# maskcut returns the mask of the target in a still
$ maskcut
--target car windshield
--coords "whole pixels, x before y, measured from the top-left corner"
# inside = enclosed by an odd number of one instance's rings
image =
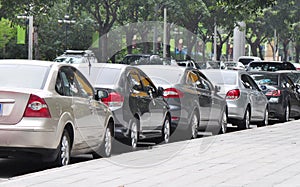
[[[220,85],[224,84],[229,85],[235,85],[236,83],[237,77],[236,79],[237,73],[229,72],[231,71],[225,72],[221,72],[221,76],[220,77],[220,72],[214,72],[206,71],[204,72],[203,72],[208,78],[209,79],[214,83]]]
[[[258,85],[270,85],[274,86],[278,85],[278,75],[276,74],[252,74],[251,76],[255,81]]]
[[[99,68],[95,67],[91,69],[90,76],[90,80],[93,85],[114,85],[119,79],[121,73],[121,69],[107,68]]]
[[[292,64],[288,63],[272,62],[251,62],[248,67],[248,71],[270,71],[287,70],[295,70],[295,68]]]
[[[0,87],[21,88],[43,89],[45,81],[48,75],[49,69],[49,67],[45,66],[30,65],[22,64],[1,64],[0,67]]]

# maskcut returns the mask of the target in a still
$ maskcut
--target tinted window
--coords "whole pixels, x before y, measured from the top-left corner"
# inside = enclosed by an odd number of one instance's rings
[[[253,74],[251,75],[252,77],[258,85],[270,85],[277,86],[278,84],[278,74]]]
[[[248,71],[270,71],[287,70],[296,70],[294,66],[292,64],[288,63],[264,62],[252,62],[248,67]]]
[[[150,77],[154,80],[152,81],[158,80],[162,80],[159,82],[164,82],[166,83],[173,84],[178,83],[181,79],[184,72],[179,69],[158,69],[154,68],[154,69],[145,68],[141,69]],[[158,82],[154,82],[157,83],[159,83]]]
[[[0,87],[24,88],[44,89],[43,88],[50,68],[45,66],[31,65],[21,64],[17,65],[9,64],[1,64],[0,67]]]

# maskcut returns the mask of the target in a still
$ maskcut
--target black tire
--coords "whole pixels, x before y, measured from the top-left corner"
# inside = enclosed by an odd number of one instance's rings
[[[70,163],[71,153],[71,142],[69,134],[67,130],[65,129],[63,132],[60,143],[58,147],[58,155],[56,160],[55,161],[55,165],[61,167],[59,166],[64,166],[69,164]]]
[[[250,128],[250,109],[248,106],[245,112],[243,120],[238,124],[238,128],[241,130],[248,129]]]
[[[199,121],[200,121],[198,116],[196,112],[194,111],[192,114],[191,120],[188,128],[188,132],[186,132],[187,136],[187,139],[196,139],[198,136]]]
[[[130,127],[129,136],[129,145],[131,146],[132,150],[136,150],[137,148],[138,143],[139,139],[139,130],[138,132],[139,121],[135,118],[134,118],[131,123]]]
[[[105,131],[104,137],[102,143],[98,149],[97,151],[93,152],[93,154],[92,154],[94,159],[105,157],[110,157],[112,152],[113,138],[112,133],[112,126],[113,125],[109,124]]]
[[[284,113],[279,119],[280,122],[285,122],[289,121],[290,111],[290,107],[288,103],[285,108]]]
[[[166,117],[163,124],[162,128],[162,132],[161,137],[160,137],[157,139],[155,141],[156,144],[163,143],[168,143],[170,141],[171,129],[171,123],[170,118],[171,117],[167,116]]]
[[[267,106],[264,113],[264,120],[258,123],[258,127],[266,126],[269,125],[269,119],[268,121],[269,115],[269,111],[268,106]]]
[[[219,134],[225,134],[227,131],[227,121],[228,123],[227,113],[225,109],[224,109],[220,123],[220,127],[219,127],[220,129],[218,133]]]

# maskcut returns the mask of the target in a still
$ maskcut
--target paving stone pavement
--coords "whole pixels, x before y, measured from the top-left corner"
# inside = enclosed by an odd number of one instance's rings
[[[254,187],[261,186],[300,186],[300,121],[291,121],[286,123],[273,125],[265,127],[229,133],[227,134],[208,137],[156,146],[151,149],[120,154],[111,157],[87,161],[59,168],[55,168],[12,178],[6,181],[0,183],[0,186],[10,187],[69,186],[75,187],[80,186],[88,187],[99,186],[125,187],[130,186],[136,187],[145,186],[217,186],[225,187],[246,186]]]

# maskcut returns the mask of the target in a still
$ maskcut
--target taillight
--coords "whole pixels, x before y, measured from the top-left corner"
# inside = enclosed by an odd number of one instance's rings
[[[279,90],[271,90],[273,91],[269,91],[264,95],[269,96],[280,96],[281,95],[281,91]]]
[[[240,96],[240,90],[239,89],[236,89],[228,91],[226,95],[226,99],[230,100],[234,100],[239,98]]]
[[[119,93],[115,92],[111,92],[111,94],[110,92],[107,98],[103,98],[101,99],[103,103],[107,105],[109,107],[122,107],[124,101],[124,97]]]
[[[182,98],[184,96],[183,92],[182,92],[179,90],[175,88],[166,88],[168,89],[164,89],[163,96],[165,98]]]
[[[31,94],[30,96],[23,116],[26,117],[37,117],[50,118],[51,116],[47,105],[44,99],[43,99],[38,96]]]

